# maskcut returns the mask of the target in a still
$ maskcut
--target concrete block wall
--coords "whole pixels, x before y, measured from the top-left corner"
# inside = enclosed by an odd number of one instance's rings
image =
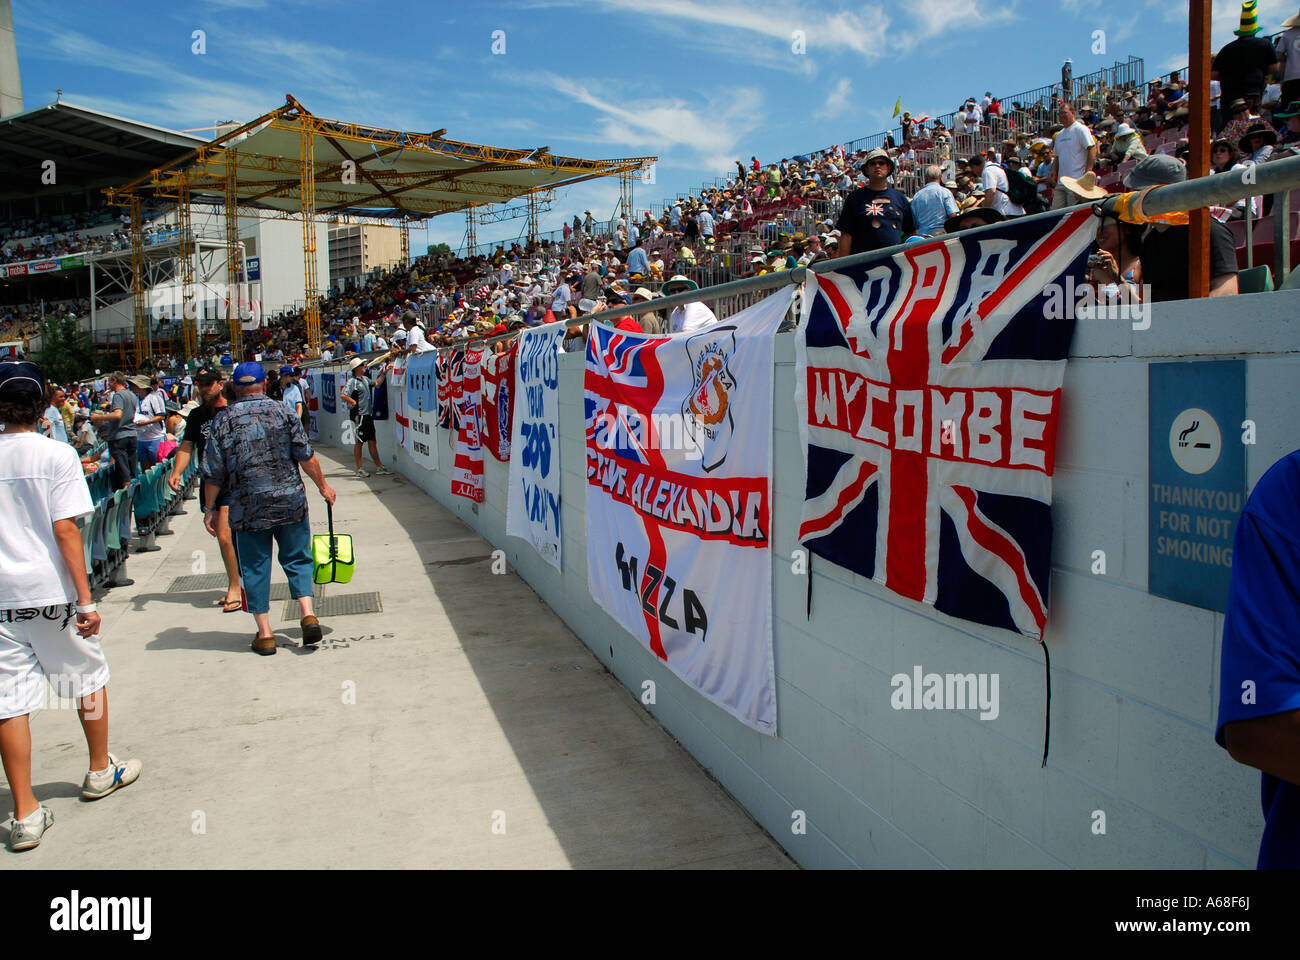
[[[774,614],[779,736],[771,739],[748,729],[687,687],[592,601],[587,586],[581,353],[561,357],[561,455],[564,541],[563,574],[544,563],[527,543],[504,536],[507,466],[485,457],[485,502],[478,506],[450,494],[451,451],[443,431],[439,472],[424,471],[403,454],[391,458],[398,469],[489,541],[639,700],[645,679],[656,682],[656,704],[644,707],[698,759],[802,865],[809,867],[1253,867],[1262,826],[1257,772],[1236,764],[1214,742],[1222,615],[1147,595],[1147,364],[1165,359],[1246,357],[1248,417],[1257,421],[1257,443],[1245,451],[1249,488],[1276,459],[1300,446],[1300,291],[1155,306],[1150,330],[1133,330],[1123,321],[1080,321],[1067,371],[1053,508],[1055,535],[1047,643],[1051,654],[1051,751],[1043,768],[1044,660],[1038,644],[1011,633],[951,619],[818,558],[812,561],[813,616],[805,618],[807,577],[791,572],[804,480],[793,406],[794,336],[778,337],[774,426]],[[981,720],[977,712],[893,710],[891,677],[920,665],[924,672],[998,675],[1001,708],[996,719]],[[383,452],[393,449],[392,422],[378,424]],[[1106,575],[1092,575],[1092,551],[1106,551]],[[339,422],[323,422],[324,442],[337,443]]]

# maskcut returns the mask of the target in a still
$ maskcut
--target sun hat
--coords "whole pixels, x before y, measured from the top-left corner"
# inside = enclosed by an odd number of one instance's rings
[[[1165,185],[1184,181],[1188,178],[1185,166],[1174,157],[1162,154],[1155,154],[1142,159],[1124,179],[1124,186],[1130,190],[1139,190],[1152,186]]]
[[[1294,116],[1300,116],[1300,101],[1292,101],[1282,109],[1273,111],[1272,116],[1278,119],[1287,119]],[[1300,13],[1296,16],[1300,19]]]
[[[1248,146],[1248,142],[1255,137],[1264,137],[1269,145],[1277,144],[1277,133],[1265,123],[1255,123],[1249,127],[1239,142],[1240,149],[1244,153],[1254,152]]]
[[[1096,173],[1090,169],[1078,178],[1063,176],[1059,178],[1060,184],[1075,195],[1089,199],[1100,199],[1110,195],[1106,189],[1098,185]]]
[[[1136,130],[1126,122],[1119,125],[1115,131],[1114,135],[1116,139],[1123,137],[1132,135],[1136,133]]]
[[[698,290],[698,284],[683,275],[679,274],[672,277],[662,285],[662,293],[666,296],[685,291]]]
[[[878,159],[885,159],[889,164],[891,173],[895,172],[896,166],[894,161],[886,151],[880,148],[876,148],[868,152],[859,166],[859,170],[865,173],[868,164]]]
[[[647,301],[654,299],[654,293],[644,286],[643,286],[637,288],[632,294],[632,298]]]
[[[364,361],[359,358],[353,358],[348,365],[349,372],[356,370],[359,366],[364,366]]]
[[[138,375],[130,378],[130,383],[134,386],[141,389],[149,389],[152,384],[151,380],[148,376]]]
[[[262,364],[258,362],[249,361],[238,364],[233,373],[233,379],[236,384],[245,386],[263,382],[266,378],[265,370]]]

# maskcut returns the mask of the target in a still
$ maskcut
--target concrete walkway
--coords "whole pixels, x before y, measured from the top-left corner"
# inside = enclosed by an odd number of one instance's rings
[[[400,477],[356,479],[335,450],[320,449],[328,477],[339,493],[334,528],[353,535],[359,563],[352,584],[325,586],[325,597],[378,591],[383,613],[322,618],[326,640],[315,652],[301,649],[297,620],[281,622],[282,601],[271,601],[281,646],[274,657],[257,657],[248,649],[255,630],[251,616],[213,606],[221,591],[168,592],[177,577],[223,570],[215,541],[204,532],[195,500],[187,503],[158,552],[132,555],[127,568],[136,585],[110,591],[99,601],[110,668],[111,751],[144,761],[140,781],[95,804],[78,799],[88,757],[74,709],[46,709],[33,716],[33,775],[37,795],[56,817],[40,848],[19,855],[0,848],[0,868],[419,868],[793,868],[792,861],[603,668],[561,622],[515,574],[492,575],[489,545],[434,501]],[[325,531],[325,505],[310,491],[314,531]],[[0,793],[3,817],[13,810],[7,783]]]

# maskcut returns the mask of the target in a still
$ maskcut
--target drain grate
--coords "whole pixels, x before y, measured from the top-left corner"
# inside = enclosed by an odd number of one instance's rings
[[[227,587],[227,576],[223,573],[214,573],[212,574],[189,575],[178,577],[173,580],[166,593],[174,593],[207,590],[219,590]]]
[[[342,594],[317,598],[314,602],[315,615],[322,619],[348,615],[382,613],[382,606],[379,592],[363,592],[365,593]],[[285,605],[282,617],[282,622],[296,622],[299,618],[299,608],[296,601],[288,600]]]
[[[189,575],[175,578],[167,590],[167,594],[189,592],[223,590],[227,587],[227,578],[224,572],[211,574]],[[273,601],[286,600],[290,597],[288,582],[272,582],[269,592],[269,599]],[[319,594],[319,587],[315,591]]]

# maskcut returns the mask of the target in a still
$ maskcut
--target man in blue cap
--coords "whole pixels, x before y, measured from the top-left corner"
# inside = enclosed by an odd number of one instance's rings
[[[295,368],[290,365],[284,365],[279,369],[279,373],[282,395],[282,401],[298,420],[302,420],[305,403],[301,389],[297,382]]]
[[[251,648],[262,656],[276,653],[276,641],[270,625],[269,601],[271,541],[277,545],[280,564],[288,578],[291,596],[300,603],[303,646],[318,644],[323,634],[312,607],[312,577],[311,538],[305,489],[298,470],[299,465],[315,483],[323,498],[332,506],[336,498],[311,447],[301,420],[291,414],[285,404],[265,396],[266,373],[260,362],[242,362],[233,373],[236,398],[225,416],[213,421],[202,466],[205,527],[215,537],[217,533],[216,501],[224,489],[230,500],[229,521],[235,540],[248,611],[253,614],[259,628]]]

